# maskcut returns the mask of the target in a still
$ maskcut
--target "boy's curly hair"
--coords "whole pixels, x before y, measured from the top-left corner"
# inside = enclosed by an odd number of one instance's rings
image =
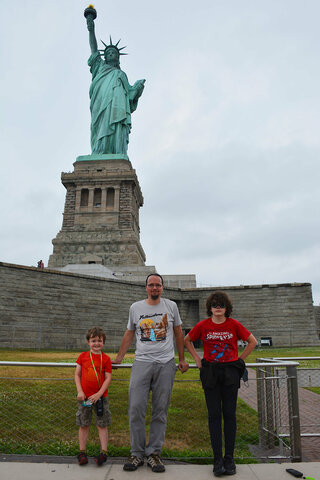
[[[208,297],[206,301],[206,305],[207,315],[211,317],[212,316],[211,305],[214,302],[222,304],[224,304],[226,308],[225,316],[226,318],[230,317],[233,308],[231,299],[230,298],[225,292],[219,291],[215,291]]]
[[[90,338],[98,337],[103,339],[103,343],[105,343],[106,337],[106,335],[104,331],[101,327],[97,327],[97,326],[89,329],[86,334],[86,339],[88,342]]]

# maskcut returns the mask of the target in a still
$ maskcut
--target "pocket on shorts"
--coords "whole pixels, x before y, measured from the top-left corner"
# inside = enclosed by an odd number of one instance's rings
[[[96,415],[96,411],[95,410],[95,415],[96,425],[100,427],[106,427],[110,425],[112,420],[111,417],[111,413],[109,407],[108,397],[104,397],[103,400],[103,415],[100,417]]]
[[[80,428],[81,424],[81,413],[79,409],[78,410],[76,414],[76,426],[77,424]]]
[[[92,412],[91,414],[92,407],[83,407],[82,402],[78,402],[78,410],[76,414],[76,425],[79,426],[89,426],[91,423],[91,418]]]

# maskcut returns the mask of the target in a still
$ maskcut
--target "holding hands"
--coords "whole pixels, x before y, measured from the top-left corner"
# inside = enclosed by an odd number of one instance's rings
[[[189,364],[185,361],[179,361],[178,368],[181,373],[185,373],[189,368]]]

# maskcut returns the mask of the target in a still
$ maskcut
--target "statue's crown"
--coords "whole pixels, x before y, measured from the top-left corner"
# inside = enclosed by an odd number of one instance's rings
[[[110,44],[108,45],[101,40],[101,41],[105,47],[105,49],[99,49],[99,52],[104,52],[100,54],[103,55],[104,55],[106,51],[107,50],[111,48],[116,49],[118,53],[119,57],[121,55],[128,55],[125,53],[121,53],[121,49],[122,50],[127,47],[118,48],[118,44],[119,44],[121,40],[120,38],[116,44],[114,44],[112,43],[112,39],[110,34]]]

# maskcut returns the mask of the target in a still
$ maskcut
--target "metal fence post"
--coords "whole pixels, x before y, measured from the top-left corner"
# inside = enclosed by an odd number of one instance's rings
[[[268,448],[274,448],[275,444],[275,438],[274,434],[275,430],[274,411],[273,390],[272,380],[273,372],[273,367],[266,367],[266,403],[267,425],[267,440]]]
[[[265,400],[264,377],[264,372],[263,368],[257,368],[257,398],[258,420],[259,444],[260,448],[266,448],[267,446],[265,433],[264,429],[265,409]]]
[[[302,453],[301,444],[300,418],[299,411],[298,385],[297,378],[297,371],[296,366],[287,366],[286,369],[287,375],[288,397],[289,422],[290,432],[290,436],[291,452],[292,462],[301,462]]]

